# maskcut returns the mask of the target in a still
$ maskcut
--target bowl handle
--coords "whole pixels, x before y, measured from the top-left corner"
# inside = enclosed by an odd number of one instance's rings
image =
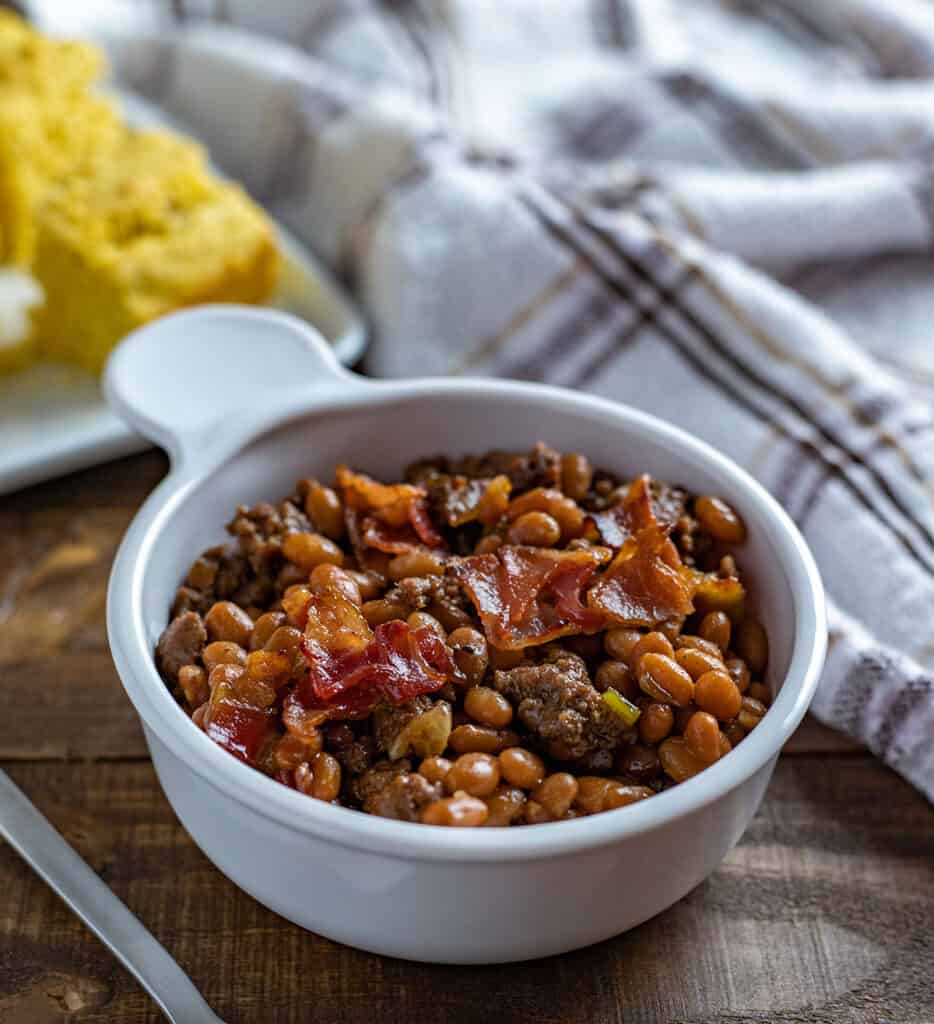
[[[167,315],[130,333],[114,350],[105,368],[102,385],[108,404],[138,432],[167,450],[175,468],[211,458],[217,460],[220,448],[232,451],[265,421],[273,419],[277,410],[293,405],[304,396],[324,397],[365,386],[363,379],[342,368],[324,337],[305,321],[278,311],[226,304],[209,305]]]

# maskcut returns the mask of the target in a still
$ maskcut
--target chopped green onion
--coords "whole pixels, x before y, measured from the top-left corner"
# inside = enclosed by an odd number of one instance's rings
[[[633,726],[639,718],[641,713],[640,709],[616,690],[610,686],[602,695],[603,699],[610,708],[623,719],[627,726]]]

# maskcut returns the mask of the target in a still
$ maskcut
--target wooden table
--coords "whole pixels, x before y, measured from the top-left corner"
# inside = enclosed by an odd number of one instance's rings
[[[415,1021],[579,1022],[583,1024],[727,1021],[928,1024],[934,1021],[934,812],[912,788],[865,753],[809,720],[787,747],[761,810],[740,844],[716,873],[677,906],[624,936],[580,952],[538,963],[486,968],[429,967],[365,955],[300,930],[257,904],[218,873],[180,828],[157,785],[135,716],[111,666],[104,628],[105,584],[114,550],[135,509],[165,471],[163,456],[149,452],[0,500],[0,764],[175,956],[223,1018],[230,1022],[324,1022],[338,1024]],[[10,850],[0,847],[0,1021],[16,1024],[68,1021],[138,1024],[162,1019],[136,983]]]

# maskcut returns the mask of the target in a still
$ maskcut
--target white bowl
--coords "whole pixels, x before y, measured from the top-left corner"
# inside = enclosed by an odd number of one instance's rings
[[[138,430],[169,449],[173,469],[141,509],[125,536],[113,568],[108,597],[108,632],[117,669],[140,716],[160,783],[179,818],[206,855],[239,886],[282,916],[327,937],[378,953],[431,962],[488,963],[547,956],[594,943],[637,925],[674,903],[704,879],[738,840],[761,801],[779,752],[805,713],[817,683],[827,644],[822,588],[812,557],[793,523],[759,485],[724,456],[659,420],[606,400],[539,385],[453,378],[380,383],[349,374],[307,324],[278,313],[225,306],[178,313],[139,330],[119,346],[106,369],[105,390],[110,401]],[[388,479],[419,455],[529,448],[537,440],[588,454],[596,464],[626,474],[645,471],[698,492],[721,494],[742,513],[749,530],[739,561],[751,582],[754,612],[767,628],[771,650],[768,680],[776,697],[765,719],[734,751],[695,778],[636,805],[574,821],[511,829],[444,829],[388,820],[309,799],[236,761],[189,721],[155,670],[153,651],[178,585],[196,554],[222,538],[222,527],[237,504],[279,498],[303,475],[329,476],[340,460]]]

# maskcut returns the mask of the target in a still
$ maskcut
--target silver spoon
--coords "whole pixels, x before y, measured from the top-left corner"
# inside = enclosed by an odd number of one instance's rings
[[[53,828],[4,772],[0,769],[0,834],[11,846],[86,924],[148,991],[168,1020],[174,1024],[223,1024],[206,1003],[188,977],[151,934]]]

